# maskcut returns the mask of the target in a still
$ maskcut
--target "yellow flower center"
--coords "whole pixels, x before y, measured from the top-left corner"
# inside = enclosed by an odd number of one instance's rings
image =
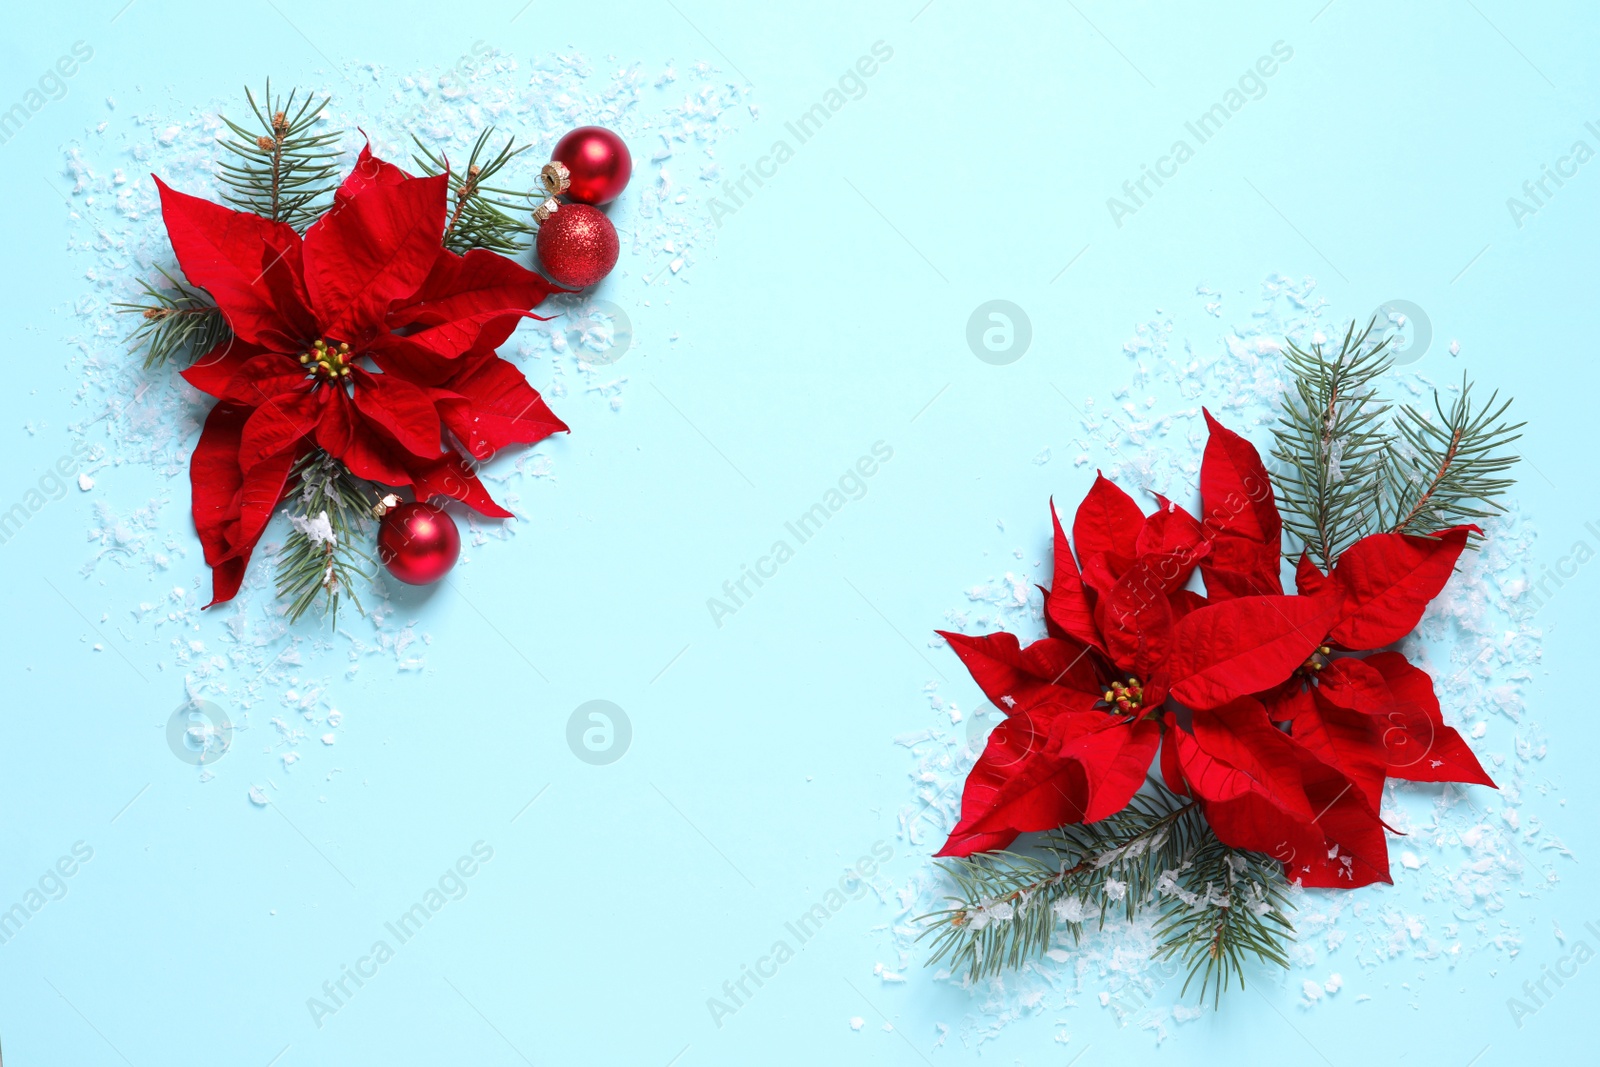
[[[334,381],[350,377],[352,360],[349,343],[340,343],[335,346],[322,339],[318,339],[313,344],[312,348],[299,356],[299,362],[306,366],[309,376],[315,379]]]
[[[1142,708],[1143,696],[1142,684],[1136,677],[1128,677],[1126,684],[1119,680],[1111,682],[1109,687],[1103,694],[1103,701],[1108,707],[1124,713],[1136,712]]]

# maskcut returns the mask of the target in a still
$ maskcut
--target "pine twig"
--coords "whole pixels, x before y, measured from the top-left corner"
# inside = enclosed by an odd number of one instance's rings
[[[222,313],[205,293],[174,278],[166,270],[157,267],[168,287],[159,289],[140,279],[145,299],[140,302],[117,302],[112,305],[119,313],[140,315],[142,320],[128,339],[133,348],[145,347],[144,367],[148,369],[165,365],[173,356],[181,354],[191,363],[232,337],[231,332]]]
[[[1389,517],[1384,524],[1391,532],[1427,534],[1452,526],[1487,518],[1505,509],[1498,500],[1515,482],[1503,474],[1520,459],[1505,450],[1521,436],[1518,432],[1526,423],[1507,424],[1504,419],[1511,400],[1498,402],[1498,392],[1476,410],[1471,399],[1471,386],[1463,375],[1462,390],[1447,412],[1435,395],[1436,422],[1411,406],[1403,406],[1395,423],[1401,446],[1386,453],[1385,472]]]
[[[1283,964],[1292,928],[1282,913],[1286,902],[1281,867],[1268,858],[1230,849],[1215,838],[1197,806],[1154,782],[1122,811],[1097,823],[1067,825],[1042,837],[1038,854],[1002,852],[952,860],[944,868],[958,889],[950,908],[921,917],[928,925],[921,936],[933,936],[930,965],[945,959],[975,979],[1019,966],[1047,950],[1058,926],[1065,925],[1076,943],[1089,919],[1102,926],[1113,908],[1132,918],[1142,909],[1160,901],[1164,916],[1157,924],[1158,957],[1176,954],[1191,961],[1196,931],[1210,930],[1214,954],[1201,946],[1200,960],[1221,959],[1229,977],[1246,954]],[[1229,910],[1242,903],[1258,904],[1254,889],[1235,894],[1234,885],[1259,885],[1268,877],[1276,880],[1260,891],[1269,908]],[[1215,868],[1219,858],[1228,868],[1252,872],[1252,880],[1223,879]],[[1208,971],[1201,996],[1213,979]]]
[[[495,128],[490,127],[481,132],[470,151],[466,168],[461,172],[452,171],[446,157],[431,150],[413,135],[420,153],[413,158],[420,170],[432,176],[449,172],[453,203],[443,239],[444,246],[459,254],[473,248],[482,248],[508,255],[526,249],[533,227],[516,217],[528,208],[530,195],[519,191],[490,185],[491,179],[529,146],[516,147],[510,137],[497,153],[487,156],[487,146]]]
[[[343,131],[334,130],[315,131],[330,98],[317,102],[308,94],[299,97],[298,91],[274,98],[268,79],[263,97],[259,103],[247,86],[245,95],[259,127],[252,130],[223,117],[233,136],[218,141],[228,154],[220,161],[218,176],[224,188],[221,198],[239,209],[304,230],[321,212],[323,198],[330,196],[340,179],[338,143]]]
[[[287,611],[290,621],[296,621],[320,597],[325,598],[328,613],[336,625],[340,596],[348,595],[359,611],[365,614],[353,587],[356,577],[371,577],[372,556],[356,547],[356,536],[364,530],[379,492],[374,485],[351,474],[342,462],[327,453],[317,450],[300,461],[292,474],[297,489],[289,495],[291,531],[278,555],[277,596],[291,599]]]
[[[1328,570],[1344,548],[1372,530],[1378,520],[1380,475],[1392,437],[1387,428],[1388,405],[1379,401],[1373,383],[1390,365],[1387,340],[1368,346],[1375,319],[1357,336],[1352,322],[1336,354],[1328,358],[1319,343],[1307,352],[1291,342],[1284,358],[1296,381],[1294,390],[1285,399],[1271,455],[1281,464],[1277,480],[1278,499],[1285,527]]]

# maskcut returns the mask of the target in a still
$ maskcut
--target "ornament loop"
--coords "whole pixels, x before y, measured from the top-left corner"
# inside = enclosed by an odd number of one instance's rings
[[[553,196],[566,192],[570,187],[571,182],[569,169],[565,164],[559,161],[550,161],[541,170],[541,182],[547,194]]]

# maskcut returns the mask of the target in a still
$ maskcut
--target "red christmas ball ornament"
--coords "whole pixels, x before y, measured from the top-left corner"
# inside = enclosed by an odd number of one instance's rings
[[[561,138],[550,157],[566,167],[570,184],[565,194],[574,201],[593,205],[602,205],[618,198],[631,177],[631,156],[624,141],[614,132],[598,126],[585,126],[573,130]]]
[[[397,502],[387,507],[381,516],[378,537],[379,559],[390,573],[402,582],[414,585],[432,584],[448,573],[457,561],[460,551],[460,537],[455,522],[442,508],[423,502]]]
[[[536,241],[538,255],[548,274],[561,285],[581,289],[594,284],[609,274],[619,257],[619,240],[614,227],[604,213],[588,204],[561,204],[546,215],[541,222]],[[548,202],[541,211],[549,210]]]

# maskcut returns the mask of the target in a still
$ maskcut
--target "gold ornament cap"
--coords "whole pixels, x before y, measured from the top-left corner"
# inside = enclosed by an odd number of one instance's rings
[[[538,222],[542,223],[559,210],[560,201],[551,196],[533,210],[533,215]]]
[[[555,196],[567,191],[570,186],[570,172],[566,165],[559,161],[552,161],[544,165],[541,171],[541,182],[549,196]]]

